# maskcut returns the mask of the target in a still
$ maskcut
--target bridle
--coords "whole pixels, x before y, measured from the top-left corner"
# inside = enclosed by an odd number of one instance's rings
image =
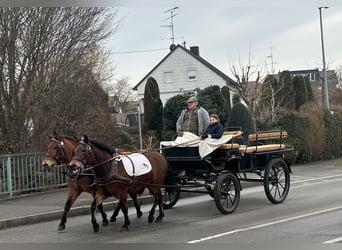
[[[90,154],[93,160],[94,158],[95,160],[94,155],[91,146],[82,140],[78,142],[78,144],[75,149],[74,151],[75,153],[80,144],[85,146],[85,151],[84,155],[85,155],[84,159],[81,159],[81,158],[74,155],[72,158],[72,159],[82,163],[83,166],[83,170],[87,169],[86,167],[88,163],[88,158],[91,158],[87,156]]]
[[[77,143],[85,146],[86,148],[85,155],[84,159],[81,159],[81,158],[74,155],[72,159],[73,159],[82,163],[82,165],[83,165],[81,170],[85,170],[87,171],[92,170],[97,167],[101,166],[116,159],[122,157],[119,155],[114,155],[109,159],[99,163],[92,165],[91,162],[87,161],[89,153],[91,156],[92,160],[96,161],[95,160],[95,157],[93,152],[91,146],[82,140]],[[75,150],[76,152],[76,148],[79,146],[76,146]]]
[[[57,148],[56,153],[57,154],[53,155],[47,152],[45,153],[45,157],[48,157],[54,160],[58,164],[62,164],[62,163],[66,164],[63,159],[64,158],[65,160],[66,156],[66,155],[64,147],[64,142],[62,141],[60,141],[54,138],[50,138],[50,142],[47,147],[48,149],[52,141],[57,143]],[[61,152],[62,156],[60,156],[59,157],[58,152]]]

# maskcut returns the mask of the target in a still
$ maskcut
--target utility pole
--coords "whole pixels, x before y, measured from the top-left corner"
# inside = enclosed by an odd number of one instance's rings
[[[324,76],[323,78],[324,96],[324,103],[327,110],[330,110],[329,99],[328,87],[327,78],[327,72],[325,58],[324,44],[323,33],[322,14],[321,12],[322,8],[326,9],[330,7],[318,7],[319,11],[320,22],[321,40],[322,49],[323,67],[323,72]]]
[[[167,27],[171,29],[171,36],[170,38],[172,42],[172,44],[175,44],[174,26],[173,20],[174,18],[178,13],[179,7],[175,7],[173,8],[172,8],[168,10],[164,11],[164,13],[168,13],[169,11],[170,15],[170,18],[165,19],[164,21],[169,20],[170,20],[170,24],[169,25],[161,26],[162,27]]]
[[[139,103],[137,107],[138,111],[138,124],[139,134],[140,150],[144,149],[143,148],[142,141],[142,131],[141,116],[141,110],[140,101],[139,99]]]

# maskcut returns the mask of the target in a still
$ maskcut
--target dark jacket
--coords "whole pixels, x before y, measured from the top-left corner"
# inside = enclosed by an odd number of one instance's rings
[[[218,123],[210,124],[208,127],[206,131],[201,137],[203,139],[208,138],[208,134],[211,134],[212,138],[218,139],[222,137],[223,133],[223,126],[220,122],[216,122]]]

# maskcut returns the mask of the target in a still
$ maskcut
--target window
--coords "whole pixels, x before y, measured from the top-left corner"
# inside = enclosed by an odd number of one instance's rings
[[[173,79],[172,72],[164,72],[164,79],[166,84],[173,83]]]
[[[188,70],[188,81],[196,81],[197,79],[197,71],[195,70]]]

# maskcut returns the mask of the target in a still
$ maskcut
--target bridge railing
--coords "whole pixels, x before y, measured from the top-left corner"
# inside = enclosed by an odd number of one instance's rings
[[[45,153],[30,153],[26,154],[20,154],[0,155],[0,199],[8,197],[10,198],[14,195],[29,192],[36,192],[54,188],[61,187],[66,185],[66,178],[63,173],[64,169],[53,169],[48,171],[42,168],[42,160]]]

